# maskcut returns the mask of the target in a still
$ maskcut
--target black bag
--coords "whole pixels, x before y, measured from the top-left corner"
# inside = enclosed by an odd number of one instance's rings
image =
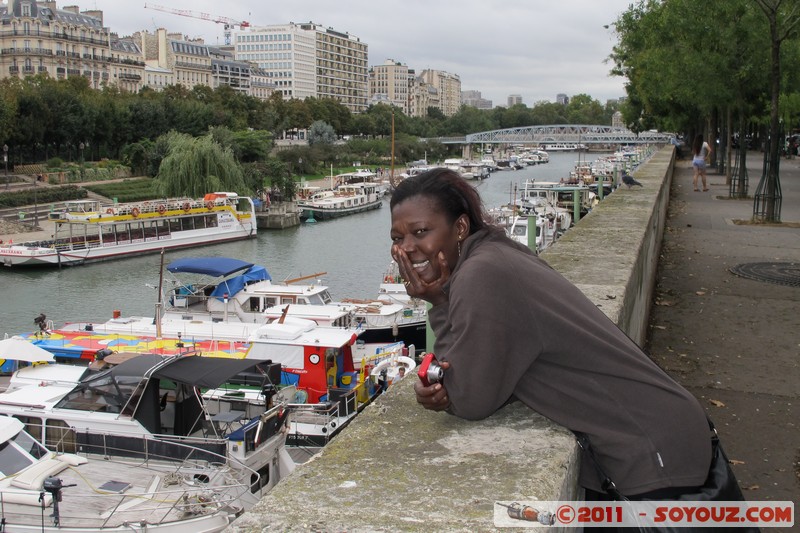
[[[726,454],[722,448],[719,438],[711,423],[709,422],[714,433],[711,438],[712,448],[712,457],[708,475],[704,484],[694,492],[684,493],[669,501],[745,501],[744,497],[733,472]],[[578,444],[589,456],[598,472],[603,490],[617,501],[626,501],[630,499],[619,492],[614,483],[604,472],[598,463],[587,437],[581,433],[578,437]],[[634,500],[646,501],[651,498],[641,498],[633,497]]]
[[[661,501],[745,501],[745,500],[713,424],[709,418],[708,422],[711,430],[712,456],[710,467],[705,483],[693,492],[683,493],[673,498],[666,498]],[[616,501],[654,501],[658,498],[636,497],[628,498],[619,491],[611,478],[607,476],[597,460],[587,436],[580,433],[576,433],[579,446],[586,452],[597,470],[602,489]],[[662,528],[657,531],[683,531],[684,528]],[[743,533],[747,531],[760,531],[759,528],[742,528],[736,530]],[[650,528],[639,527],[640,531],[656,531]]]

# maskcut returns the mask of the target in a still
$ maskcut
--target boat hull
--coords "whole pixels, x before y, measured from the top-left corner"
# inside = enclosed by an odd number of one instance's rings
[[[372,203],[346,208],[331,208],[333,209],[319,208],[306,205],[302,206],[302,211],[300,215],[301,220],[306,221],[312,218],[319,221],[324,220],[329,220],[341,217],[364,212],[380,208],[383,205],[381,200]]]
[[[123,258],[174,249],[202,246],[256,237],[257,227],[254,205],[250,198],[240,197],[235,193],[211,193],[203,199],[171,199],[149,202],[118,204],[106,207],[94,200],[66,202],[64,210],[50,213],[49,219],[55,223],[55,231],[50,240],[0,245],[0,264],[7,267],[68,266]]]
[[[161,252],[161,250],[171,250],[218,244],[256,237],[255,231],[241,230],[222,232],[218,235],[189,236],[166,239],[149,239],[142,242],[129,245],[100,246],[83,250],[73,250],[66,252],[60,252],[53,248],[31,248],[23,246],[12,246],[7,249],[0,250],[0,264],[7,267],[50,267],[75,266],[95,262],[107,261]]]

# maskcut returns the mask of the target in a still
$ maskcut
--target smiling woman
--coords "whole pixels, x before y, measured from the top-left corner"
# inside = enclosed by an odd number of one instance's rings
[[[593,457],[623,495],[631,499],[652,498],[670,499],[693,492],[707,480],[712,456],[712,444],[705,412],[695,398],[667,375],[590,300],[528,248],[510,239],[501,229],[487,225],[479,195],[457,173],[444,169],[436,169],[402,180],[391,199],[392,254],[407,285],[409,295],[425,299],[434,305],[429,312],[430,325],[436,335],[434,350],[444,372],[443,381],[429,385],[415,383],[416,400],[426,408],[473,420],[489,417],[505,403],[517,400],[581,436],[594,453],[584,452],[580,482],[587,490],[587,499],[609,498],[591,461]]]

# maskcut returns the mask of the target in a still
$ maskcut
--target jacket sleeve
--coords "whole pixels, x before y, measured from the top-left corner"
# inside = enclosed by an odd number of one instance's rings
[[[435,346],[437,358],[449,361],[451,366],[445,373],[443,382],[451,402],[449,412],[462,418],[474,420],[485,418],[495,412],[512,396],[517,383],[534,361],[541,348],[538,325],[525,317],[535,317],[536,295],[520,294],[516,282],[514,260],[502,255],[485,262],[479,256],[466,261],[452,279],[448,303],[432,309],[429,316],[437,337]]]

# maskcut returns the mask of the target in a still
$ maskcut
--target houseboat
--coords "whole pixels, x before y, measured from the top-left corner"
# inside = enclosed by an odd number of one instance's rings
[[[380,208],[382,204],[383,189],[380,184],[372,182],[356,182],[354,183],[343,183],[331,190],[321,190],[307,197],[298,199],[297,204],[300,211],[300,219],[304,221],[312,221],[327,220]]]
[[[179,198],[103,206],[99,201],[91,200],[66,202],[64,208],[49,214],[49,219],[55,223],[55,232],[50,240],[0,245],[0,263],[7,267],[56,266],[78,265],[90,262],[109,260],[172,249],[195,247],[255,237],[257,230],[254,202],[249,198],[228,192],[209,193],[200,199]]]

